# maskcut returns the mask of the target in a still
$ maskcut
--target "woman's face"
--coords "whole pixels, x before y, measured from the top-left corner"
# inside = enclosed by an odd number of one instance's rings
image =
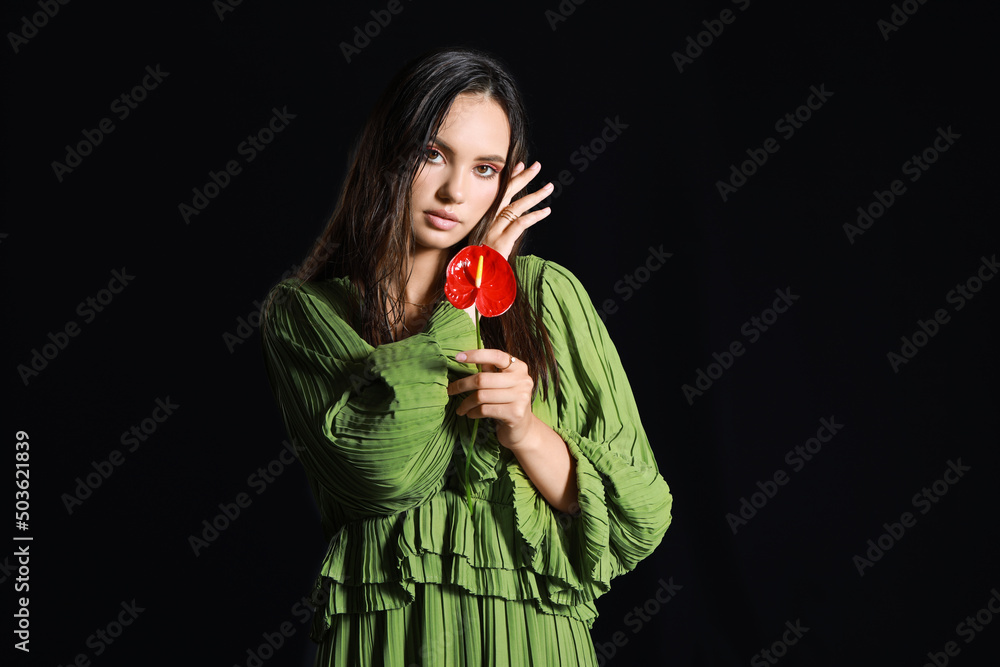
[[[410,195],[411,219],[418,250],[422,248],[448,249],[470,233],[497,196],[500,179],[499,173],[503,167],[509,144],[509,125],[505,114],[497,103],[481,95],[461,94],[454,101],[433,144],[427,147],[425,160],[413,182]]]

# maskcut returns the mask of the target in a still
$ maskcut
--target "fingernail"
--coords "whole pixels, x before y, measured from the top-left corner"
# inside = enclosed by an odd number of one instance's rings
[[[463,362],[465,361],[467,357],[466,353],[463,352],[456,354],[455,359],[458,361]]]
[[[544,190],[550,190],[554,187],[552,183],[550,182],[543,187]]]
[[[540,167],[540,162],[538,162],[536,161],[532,167],[534,169],[539,169]]]

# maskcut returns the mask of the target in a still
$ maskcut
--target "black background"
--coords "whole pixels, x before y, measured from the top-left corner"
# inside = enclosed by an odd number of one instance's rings
[[[69,665],[82,652],[96,665],[179,664],[238,665],[286,620],[296,631],[264,665],[310,665],[312,646],[294,605],[309,591],[325,547],[301,467],[289,465],[258,495],[247,478],[276,459],[286,436],[265,380],[256,328],[240,344],[227,343],[270,287],[302,260],[335,201],[350,144],[379,91],[404,61],[436,45],[459,44],[486,49],[505,59],[523,87],[532,121],[532,154],[550,181],[565,169],[574,179],[552,200],[553,214],[532,231],[529,250],[577,273],[597,305],[615,302],[606,323],[629,373],[654,453],[675,497],[673,524],[657,551],[602,598],[592,635],[605,664],[745,665],[782,638],[786,620],[809,628],[778,662],[784,665],[921,665],[952,640],[961,649],[950,665],[992,665],[1000,645],[998,618],[967,642],[955,626],[984,607],[1000,580],[994,480],[998,472],[995,310],[1000,283],[990,280],[960,309],[946,297],[999,251],[995,225],[995,10],[983,3],[905,2],[914,13],[885,39],[877,23],[894,13],[891,3],[682,2],[654,8],[594,0],[582,4],[543,2],[534,5],[408,2],[348,63],[342,49],[387,3],[318,4],[249,0],[221,15],[208,0],[192,4],[84,2],[66,4],[16,52],[5,39],[3,261],[8,365],[3,433],[12,472],[17,429],[30,434],[30,530],[30,550],[31,653],[11,664]],[[243,170],[187,225],[177,208],[234,158]],[[734,535],[726,518],[781,468],[791,479]],[[843,228],[897,178],[907,189],[853,244]],[[253,502],[196,557],[188,540],[243,491]],[[781,146],[724,202],[716,185],[770,136]],[[690,404],[681,389],[737,339],[746,351]],[[887,357],[941,308],[951,317],[911,360],[894,370]],[[295,117],[251,163],[237,152],[237,145],[283,108]],[[51,167],[107,116],[116,127],[61,181]],[[908,510],[917,522],[860,576],[854,560]],[[63,499],[115,449],[125,461],[70,514]],[[784,455],[815,435],[823,417],[844,426],[799,472]],[[81,329],[26,385],[18,371],[71,320]],[[133,599],[144,610],[100,656],[89,639]],[[168,76],[123,120],[110,105],[158,65]],[[741,328],[773,303],[778,288],[800,298],[752,344]],[[135,278],[89,323],[76,311],[122,268]],[[923,515],[911,500],[959,460],[970,469]],[[811,85],[833,93],[790,138],[775,130],[775,122],[808,101]],[[132,453],[119,440],[168,398],[179,407]],[[940,127],[960,137],[914,182],[902,164],[934,143]],[[680,73],[674,59],[725,8],[735,17]],[[573,154],[599,137],[607,119],[619,119],[621,134],[590,161]],[[681,589],[641,624],[633,614],[670,578]],[[21,0],[7,4],[0,28],[16,32],[39,5]],[[14,599],[14,543],[0,551],[2,588]],[[643,273],[650,247],[674,254],[655,272]],[[630,295],[614,288],[627,274],[646,281]]]

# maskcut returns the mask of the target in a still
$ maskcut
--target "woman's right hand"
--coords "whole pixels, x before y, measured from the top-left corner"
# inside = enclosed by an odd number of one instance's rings
[[[550,195],[553,189],[553,184],[549,183],[533,193],[528,194],[511,203],[512,196],[536,177],[540,170],[540,163],[536,161],[531,167],[526,169],[522,162],[515,165],[513,173],[496,219],[486,239],[486,244],[499,252],[509,261],[514,243],[526,229],[548,216],[552,212],[550,207],[528,212],[533,207]],[[507,215],[502,215],[505,209],[511,211],[517,216],[512,222]]]

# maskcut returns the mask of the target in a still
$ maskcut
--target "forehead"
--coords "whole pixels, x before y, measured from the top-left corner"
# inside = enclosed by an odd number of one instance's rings
[[[497,102],[482,95],[462,94],[457,96],[443,122],[438,137],[449,145],[456,153],[493,154],[506,155],[510,137],[509,125],[506,115]]]

